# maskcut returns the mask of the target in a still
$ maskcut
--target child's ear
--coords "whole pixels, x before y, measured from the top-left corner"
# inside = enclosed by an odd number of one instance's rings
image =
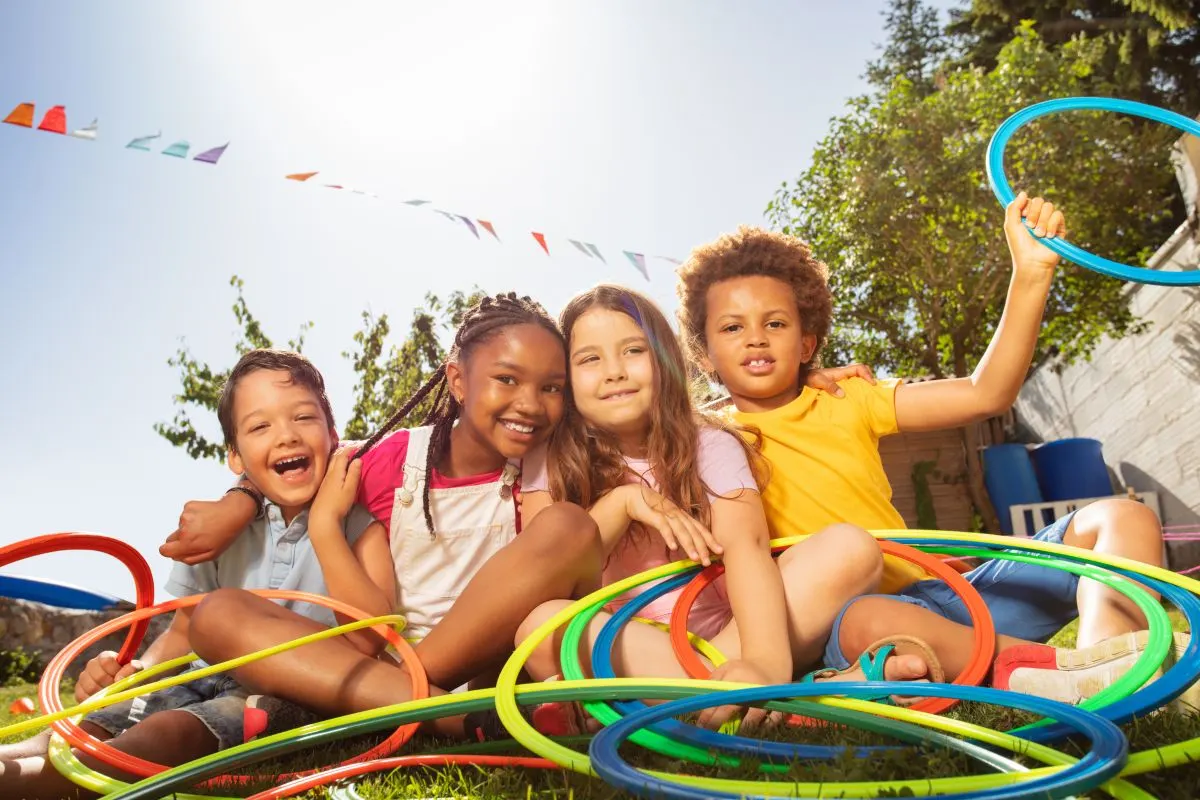
[[[331,442],[331,447],[330,452],[331,454],[338,449],[340,442],[336,429],[331,427],[329,431]]]
[[[817,337],[813,334],[803,334],[801,341],[801,353],[802,363],[807,364],[811,362],[814,358],[817,346]]]
[[[245,472],[242,460],[234,447],[230,447],[227,451],[227,464],[232,471],[240,476]]]
[[[451,394],[461,407],[465,394],[465,382],[463,372],[460,365],[456,362],[451,362],[446,364],[446,376],[447,384]]]

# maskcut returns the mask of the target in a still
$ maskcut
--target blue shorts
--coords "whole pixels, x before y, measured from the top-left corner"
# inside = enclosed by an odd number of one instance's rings
[[[1078,616],[1076,597],[1079,579],[1075,574],[1055,568],[999,559],[988,559],[982,565],[963,575],[978,591],[990,611],[997,634],[1043,643]],[[970,615],[963,601],[949,585],[937,578],[915,582],[895,595],[866,595],[862,597],[879,597],[920,606],[956,623],[972,627]],[[846,669],[850,663],[840,648],[840,629],[847,610],[859,597],[846,604],[836,618],[826,648],[824,662],[827,667]],[[1033,538],[1038,541],[1061,544],[1074,512],[1044,528]]]
[[[154,714],[165,711],[184,711],[198,718],[217,740],[220,750],[243,743],[243,719],[248,693],[233,679],[223,674],[215,674],[155,692],[110,706],[85,716],[84,721],[97,726],[115,737]],[[193,671],[200,667],[192,667],[187,671]]]

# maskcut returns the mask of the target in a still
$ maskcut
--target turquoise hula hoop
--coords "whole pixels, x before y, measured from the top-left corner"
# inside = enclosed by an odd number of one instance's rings
[[[1035,119],[1063,111],[1086,110],[1116,112],[1160,122],[1194,136],[1200,136],[1200,122],[1171,111],[1138,102],[1113,98],[1091,97],[1076,97],[1049,100],[1029,106],[1015,113],[1002,123],[991,138],[986,157],[986,167],[989,183],[1000,204],[1006,208],[1015,196],[1004,172],[1004,153],[1009,140],[1016,131]],[[1058,237],[1038,239],[1041,243],[1064,258],[1078,265],[1108,276],[1133,282],[1170,286],[1187,286],[1200,285],[1200,270],[1178,271],[1162,271],[1127,265],[1094,254]]]

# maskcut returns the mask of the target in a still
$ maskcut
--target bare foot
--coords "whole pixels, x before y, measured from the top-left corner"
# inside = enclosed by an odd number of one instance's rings
[[[911,681],[927,679],[929,671],[928,666],[922,656],[891,654],[884,663],[884,679],[890,681]],[[852,667],[842,672],[815,678],[815,682],[834,681],[863,681],[867,679],[860,665],[855,662]]]

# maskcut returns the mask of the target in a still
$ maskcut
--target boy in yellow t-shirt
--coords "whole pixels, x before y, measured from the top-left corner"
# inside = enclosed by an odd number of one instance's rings
[[[806,244],[790,236],[747,227],[696,249],[679,271],[680,327],[696,361],[727,388],[735,405],[734,419],[759,433],[772,474],[761,495],[774,537],[810,533],[836,522],[850,522],[869,529],[903,528],[880,458],[878,440],[893,433],[959,427],[995,415],[1012,406],[1029,368],[1058,256],[1037,239],[1064,233],[1063,215],[1048,202],[1021,194],[1007,207],[1004,229],[1014,265],[1005,309],[989,347],[971,377],[918,382],[844,380],[840,397],[803,387],[830,327],[832,306],[825,265],[814,258]],[[993,560],[966,575],[989,605],[997,628],[997,677],[1004,686],[1070,701],[1081,700],[1089,671],[1070,667],[1134,655],[1144,639],[1145,618],[1131,601],[1106,587],[1055,569]],[[838,616],[826,652],[826,665],[842,669],[872,641],[907,633],[929,642],[951,680],[961,672],[974,648],[968,614],[949,587],[900,559],[888,558],[880,594],[856,598]],[[1045,528],[1037,538],[1158,564],[1161,557],[1161,528],[1154,514],[1133,501],[1113,500],[1093,504]],[[1079,646],[1100,645],[1079,654],[1038,645],[1079,614]],[[914,656],[902,643],[895,652]]]

